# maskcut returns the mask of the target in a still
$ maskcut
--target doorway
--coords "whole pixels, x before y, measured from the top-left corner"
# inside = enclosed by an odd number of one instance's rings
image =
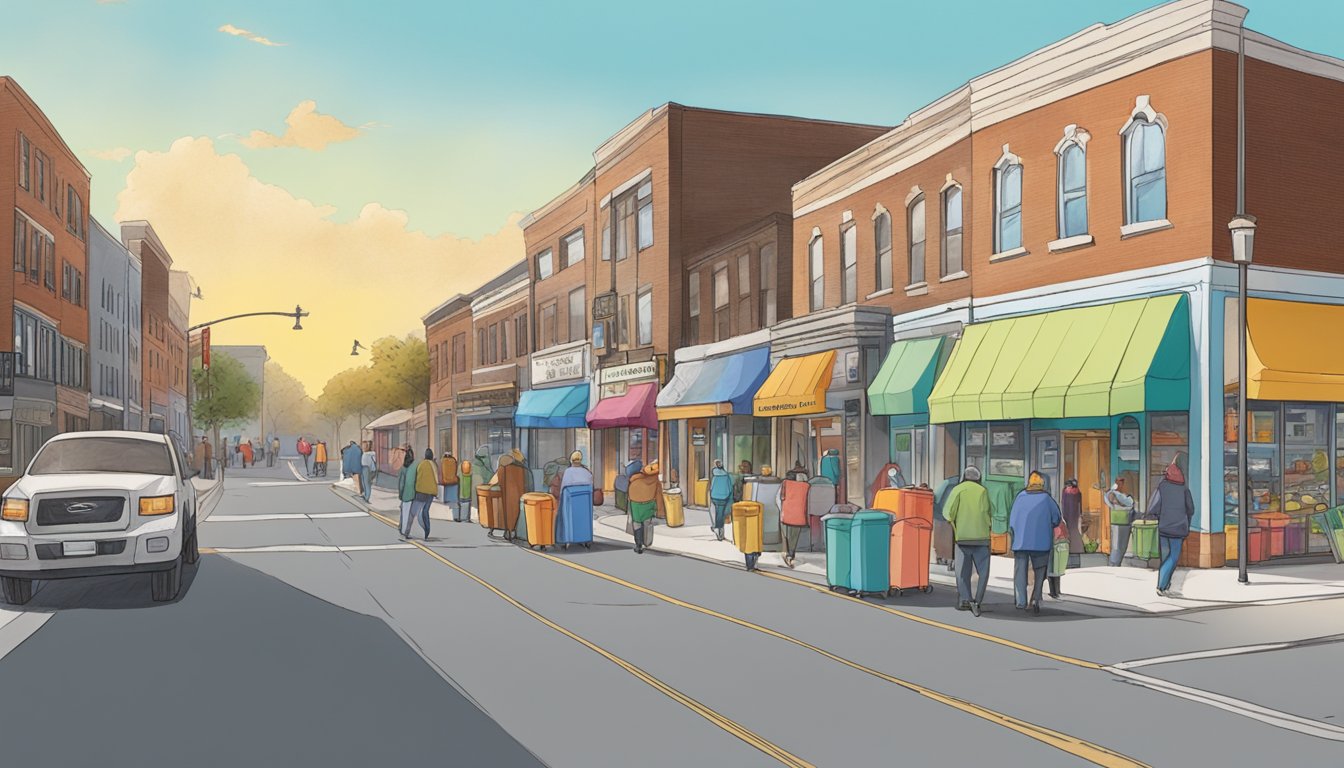
[[[1110,553],[1110,534],[1109,517],[1104,504],[1104,495],[1110,484],[1111,470],[1110,433],[1100,431],[1063,432],[1064,456],[1062,482],[1071,479],[1077,480],[1082,502],[1081,527],[1085,545],[1089,541],[1097,541],[1097,553]]]

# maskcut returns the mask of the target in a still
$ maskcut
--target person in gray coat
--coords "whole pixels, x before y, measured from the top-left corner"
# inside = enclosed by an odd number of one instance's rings
[[[1185,482],[1184,472],[1177,462],[1172,462],[1168,467],[1148,503],[1148,516],[1157,518],[1161,561],[1158,575],[1157,592],[1159,596],[1170,597],[1170,586],[1184,543],[1190,532],[1190,524],[1194,511],[1193,497]]]

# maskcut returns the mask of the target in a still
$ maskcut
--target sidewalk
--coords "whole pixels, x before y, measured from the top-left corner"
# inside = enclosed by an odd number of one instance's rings
[[[1178,568],[1171,584],[1178,597],[1166,598],[1156,595],[1156,571],[1137,567],[1090,567],[1070,570],[1062,579],[1063,602],[1075,602],[1149,613],[1163,613],[1215,606],[1292,602],[1344,596],[1344,565],[1329,563],[1297,565],[1255,566],[1250,572],[1250,585],[1238,584],[1236,568],[1202,569]],[[731,523],[727,526],[725,542],[717,542],[709,526],[709,511],[703,508],[686,507],[684,527],[656,526],[653,549],[745,567],[743,556],[732,543]],[[792,570],[785,568],[780,554],[770,551],[762,553],[757,567],[825,584],[826,560],[824,552],[799,552]],[[595,536],[632,546],[631,537],[625,533],[625,514],[606,505],[597,509]],[[1010,557],[992,557],[989,589],[1002,594],[1012,594],[1014,563]],[[945,565],[930,565],[930,582],[955,589],[955,578]],[[950,602],[955,600],[954,591],[940,590]]]
[[[400,513],[400,502],[395,491],[383,489],[375,483],[371,498],[370,506],[377,511],[397,517]],[[431,520],[444,521],[449,521],[453,520],[451,508],[436,499],[431,505],[430,514]],[[354,479],[347,478],[331,483],[332,487],[341,491],[343,496],[354,496],[362,503],[362,496],[355,491]],[[473,509],[472,521],[476,519]]]

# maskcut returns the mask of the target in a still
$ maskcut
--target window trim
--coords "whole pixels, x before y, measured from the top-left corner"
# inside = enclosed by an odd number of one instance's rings
[[[993,226],[992,241],[993,254],[991,259],[1025,255],[1023,217],[1024,202],[1023,197],[1025,168],[1020,157],[1011,152],[1008,144],[1003,144],[1003,153],[993,166],[992,183],[993,202],[992,209],[992,222]],[[1009,169],[1014,167],[1018,168],[1019,201],[1016,207],[1019,224],[1019,243],[1015,247],[1004,249],[1002,241],[1003,220],[1006,214],[1002,207],[1003,187],[1003,180]]]
[[[1157,219],[1140,221],[1135,219],[1133,187],[1130,164],[1130,152],[1131,132],[1137,127],[1143,125],[1154,125],[1158,127],[1163,137],[1162,178],[1165,202],[1167,200],[1169,127],[1166,116],[1152,108],[1150,95],[1142,94],[1136,97],[1134,109],[1118,133],[1121,138],[1121,155],[1124,203],[1122,229],[1122,238],[1169,227],[1170,205],[1164,205],[1164,215]],[[1139,227],[1147,224],[1156,224],[1152,227]]]
[[[586,236],[585,227],[581,226],[560,238],[560,253],[562,257],[557,265],[559,267],[554,273],[568,268],[583,261],[586,257]],[[582,244],[580,258],[576,261],[571,259],[570,255],[572,243],[576,241]]]
[[[533,258],[538,282],[548,279],[557,273],[555,257],[553,248],[547,247],[536,253]],[[549,274],[543,275],[541,265],[544,256],[550,261]]]

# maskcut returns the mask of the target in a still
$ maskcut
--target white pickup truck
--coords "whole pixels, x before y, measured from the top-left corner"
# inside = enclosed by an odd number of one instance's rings
[[[196,473],[168,435],[125,431],[68,432],[50,439],[38,452],[22,477],[4,493],[0,519],[0,582],[6,602],[20,606],[31,600],[33,580],[149,572],[153,600],[168,601],[177,598],[183,565],[197,562],[196,491],[191,479]]]

